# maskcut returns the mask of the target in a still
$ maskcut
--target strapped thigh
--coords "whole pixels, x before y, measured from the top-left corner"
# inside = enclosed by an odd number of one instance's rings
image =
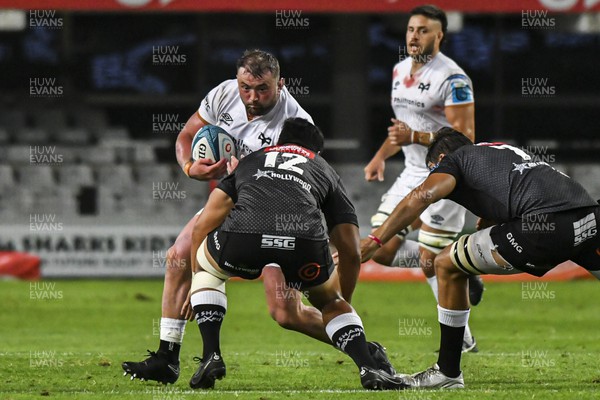
[[[451,246],[450,253],[450,257],[454,265],[462,271],[470,275],[491,274],[496,274],[503,275],[521,273],[522,271],[516,269],[507,262],[505,265],[499,265],[494,258],[494,254],[500,256],[490,236],[491,227],[472,234],[462,236]]]

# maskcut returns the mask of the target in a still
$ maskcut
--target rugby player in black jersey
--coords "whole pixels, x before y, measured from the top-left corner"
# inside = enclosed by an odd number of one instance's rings
[[[458,241],[444,249],[435,259],[434,265],[439,283],[438,319],[441,331],[440,350],[437,363],[423,372],[403,376],[406,383],[415,388],[463,388],[464,384],[460,363],[464,328],[468,321],[470,308],[467,291],[467,281],[470,274],[512,274],[524,272],[540,277],[562,261],[571,260],[600,278],[600,236],[597,231],[600,218],[600,206],[580,184],[522,149],[501,143],[483,143],[475,145],[463,135],[450,128],[441,128],[427,153],[426,162],[431,171],[427,179],[401,201],[383,225],[361,242],[362,261],[368,260],[379,247],[412,222],[428,205],[445,198],[462,205],[480,218],[476,233],[462,236]]]
[[[199,367],[189,383],[192,388],[212,388],[216,379],[224,378],[226,371],[220,348],[219,332],[227,307],[225,283],[229,277],[235,276],[247,279],[259,278],[265,265],[275,263],[279,265],[288,285],[304,292],[309,300],[321,313],[326,332],[334,345],[350,356],[359,369],[362,387],[369,389],[399,390],[405,387],[402,380],[379,368],[377,362],[370,353],[361,319],[350,304],[360,267],[359,232],[354,208],[347,196],[339,177],[320,155],[324,140],[321,131],[305,119],[292,117],[285,122],[277,145],[256,151],[242,159],[235,170],[221,181],[209,197],[204,210],[196,222],[192,236],[192,268],[194,272],[190,293],[190,301],[196,316],[203,342],[203,353]],[[322,214],[325,218],[331,242],[336,246],[339,257],[336,268],[329,250],[327,232],[323,223]],[[293,220],[295,224],[282,224],[281,220]]]

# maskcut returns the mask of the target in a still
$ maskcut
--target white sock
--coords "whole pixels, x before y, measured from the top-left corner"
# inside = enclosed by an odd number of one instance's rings
[[[467,326],[470,312],[470,309],[464,310],[454,310],[446,309],[438,305],[438,321],[442,324],[452,327],[462,327]]]
[[[438,296],[438,287],[437,276],[434,275],[433,277],[426,277],[427,282],[430,286],[437,303],[439,303]]]
[[[325,327],[328,336],[336,348],[340,349],[341,351],[346,352],[346,346],[356,338],[361,335],[364,336],[364,330],[361,318],[354,312],[341,314],[332,319]]]
[[[227,308],[227,296],[223,293],[219,291],[213,290],[206,290],[198,292],[191,295],[191,299],[190,302],[193,307],[200,305],[210,304],[215,305],[222,307],[226,310]]]
[[[160,327],[160,339],[169,342],[173,342],[178,344],[182,344],[186,324],[187,320],[174,319],[170,318],[161,318]]]
[[[419,268],[419,243],[415,241],[411,240],[404,240],[401,245],[398,249],[394,258],[391,264],[392,267],[409,268]]]
[[[473,340],[469,325],[468,322],[465,327],[464,336],[464,341],[471,343]]]

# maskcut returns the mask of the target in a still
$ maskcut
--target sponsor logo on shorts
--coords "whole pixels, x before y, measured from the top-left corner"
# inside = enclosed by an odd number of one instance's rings
[[[434,225],[435,224],[441,225],[445,219],[445,218],[440,215],[435,214],[437,215],[431,215],[431,221]]]
[[[295,237],[279,236],[269,235],[263,234],[261,241],[261,248],[272,248],[284,250],[295,250]]]
[[[299,276],[302,280],[307,281],[312,281],[316,279],[320,274],[321,270],[321,266],[317,263],[309,263],[299,268],[298,273]]]
[[[509,231],[506,235],[507,240],[508,238],[509,243],[518,253],[522,253],[523,249],[521,245],[516,241],[512,233],[510,232]]]
[[[255,274],[260,272],[260,268],[247,268],[239,266],[234,265],[230,263],[226,260],[223,265],[231,270],[238,272],[243,272],[251,274]]]
[[[477,251],[480,258],[487,264],[491,263],[490,262],[485,256],[480,245],[481,244],[476,244]]]
[[[574,231],[574,246],[578,246],[585,241],[596,236],[597,232],[597,226],[594,213],[591,213],[586,216],[578,221],[573,223]]]
[[[218,240],[218,232],[215,232],[213,235],[214,244],[216,249],[219,250],[220,250],[220,244]]]

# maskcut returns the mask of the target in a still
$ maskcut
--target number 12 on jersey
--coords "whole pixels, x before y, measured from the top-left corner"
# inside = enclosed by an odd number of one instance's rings
[[[305,163],[309,160],[307,158],[301,155],[292,153],[268,152],[265,159],[264,167],[281,169],[283,170],[295,172],[302,175],[304,171],[296,165]],[[282,156],[278,160],[278,155]]]

